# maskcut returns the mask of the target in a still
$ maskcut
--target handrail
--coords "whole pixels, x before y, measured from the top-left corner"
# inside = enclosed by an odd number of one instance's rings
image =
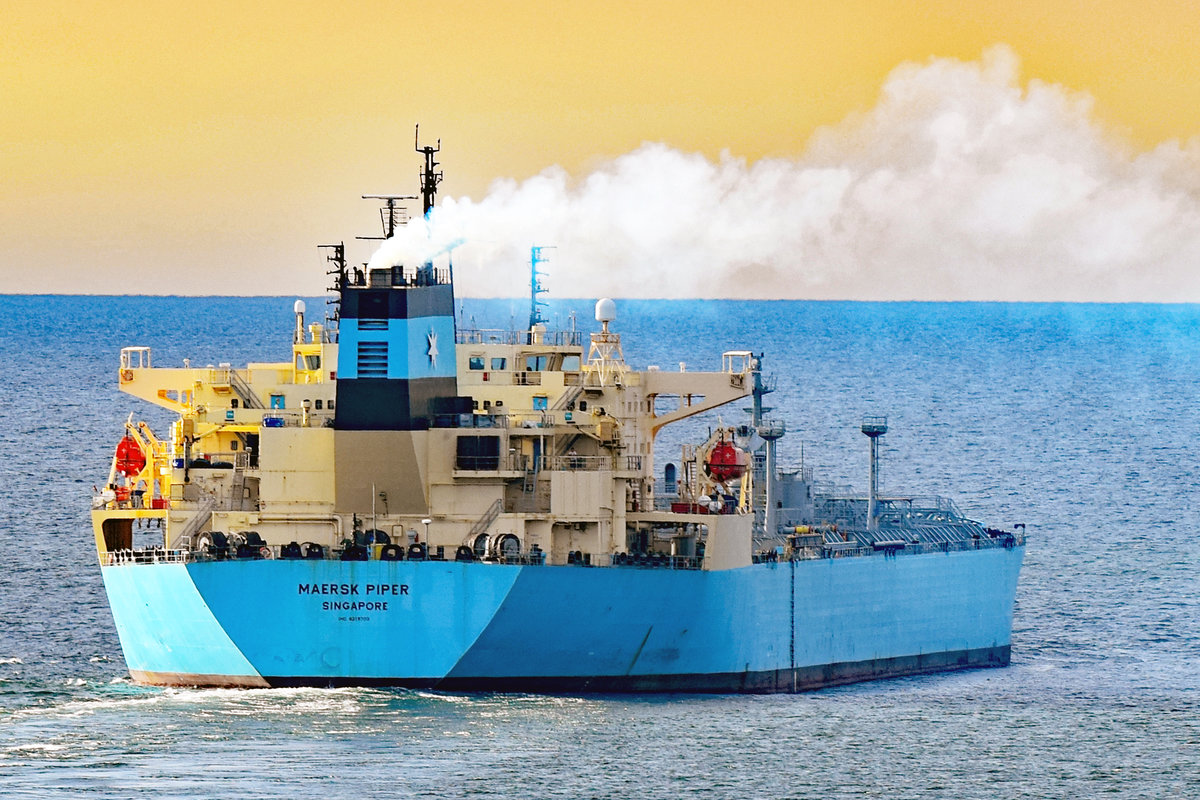
[[[567,346],[582,347],[583,331],[548,330],[535,335],[530,330],[488,329],[459,329],[456,333],[456,344],[481,344],[524,345],[541,345],[557,347]]]
[[[874,557],[894,558],[927,553],[944,553],[996,548],[1009,549],[1026,544],[1026,537],[1022,534],[1010,534],[1004,537],[969,539],[952,542],[909,544],[903,548],[843,547],[802,547],[782,553],[770,550],[755,553],[751,560],[756,564],[841,558]],[[589,555],[587,561],[556,565],[566,568],[583,567],[638,567],[680,569],[700,569],[703,561],[703,556],[643,556],[621,553],[616,554],[598,553]],[[108,551],[100,559],[104,566],[142,565],[168,563],[185,563],[213,558],[200,553],[184,549],[169,550],[157,547],[148,549]],[[484,558],[477,563],[544,565],[544,554],[531,552],[512,558]],[[328,546],[320,557],[324,560],[337,560],[341,558],[340,552]],[[270,560],[280,558],[279,546],[271,546]],[[214,560],[240,561],[235,557],[218,557]],[[429,557],[433,561],[443,561],[447,559]]]
[[[102,566],[115,566],[137,564],[168,563],[186,563],[192,560],[192,553],[188,550],[167,550],[160,548],[149,548],[151,549],[107,551],[102,558]]]
[[[229,369],[230,384],[242,399],[243,405],[247,405],[252,408],[261,409],[267,408],[262,401],[253,390],[253,389],[240,375],[236,369]]]
[[[176,539],[177,542],[186,542],[190,544],[195,533],[212,518],[212,512],[217,506],[217,498],[207,494],[200,502],[195,513],[184,525],[180,534]]]
[[[485,531],[499,516],[503,508],[503,503],[501,499],[496,499],[488,509],[472,527],[468,535],[468,543],[472,542],[477,536]]]

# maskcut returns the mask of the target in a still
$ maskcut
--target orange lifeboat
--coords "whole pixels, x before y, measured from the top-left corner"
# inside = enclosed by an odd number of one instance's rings
[[[735,479],[740,479],[745,472],[747,460],[745,453],[730,443],[721,440],[712,450],[704,464],[706,473],[716,481],[722,483]]]
[[[144,469],[146,462],[146,457],[136,440],[127,434],[121,439],[116,448],[115,461],[117,472],[127,477],[131,477],[138,474]]]

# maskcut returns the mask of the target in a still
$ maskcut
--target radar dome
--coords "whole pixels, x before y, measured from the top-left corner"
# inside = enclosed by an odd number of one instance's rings
[[[306,310],[305,304],[303,300],[297,300],[294,304],[294,314],[304,314]]]
[[[595,312],[595,317],[598,322],[607,323],[614,321],[616,317],[616,306],[614,301],[609,298],[603,298],[596,303]]]

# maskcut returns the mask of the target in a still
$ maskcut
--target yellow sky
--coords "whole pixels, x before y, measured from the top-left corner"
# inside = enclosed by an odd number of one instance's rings
[[[714,157],[725,149],[748,159],[800,154],[813,130],[873,106],[886,75],[900,63],[942,56],[975,61],[990,44],[1007,43],[1022,61],[1022,80],[1039,79],[1093,95],[1096,118],[1140,149],[1200,134],[1200,17],[1193,2],[1128,0],[991,0],[987,2],[652,2],[359,2],[348,12],[331,3],[157,3],[6,0],[0,7],[0,267],[7,292],[289,293],[320,288],[315,243],[367,233],[371,209],[356,197],[363,193],[416,190],[412,124],[445,142],[446,194],[480,196],[497,176],[527,177],[554,163],[580,175],[599,159],[628,152],[648,140]]]

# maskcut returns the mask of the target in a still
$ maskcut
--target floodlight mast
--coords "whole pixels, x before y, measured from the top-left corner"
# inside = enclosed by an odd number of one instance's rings
[[[862,433],[869,437],[870,446],[869,463],[869,485],[867,523],[868,531],[873,533],[878,530],[878,439],[888,431],[887,416],[868,416],[863,418],[861,429]]]
[[[549,261],[548,256],[543,255],[543,251],[554,249],[554,246],[532,246],[530,250],[531,277],[530,281],[531,301],[529,324],[530,331],[537,325],[546,323],[539,309],[548,305],[539,297],[548,291],[541,285],[540,278],[545,277],[545,273],[539,271],[538,266]]]

